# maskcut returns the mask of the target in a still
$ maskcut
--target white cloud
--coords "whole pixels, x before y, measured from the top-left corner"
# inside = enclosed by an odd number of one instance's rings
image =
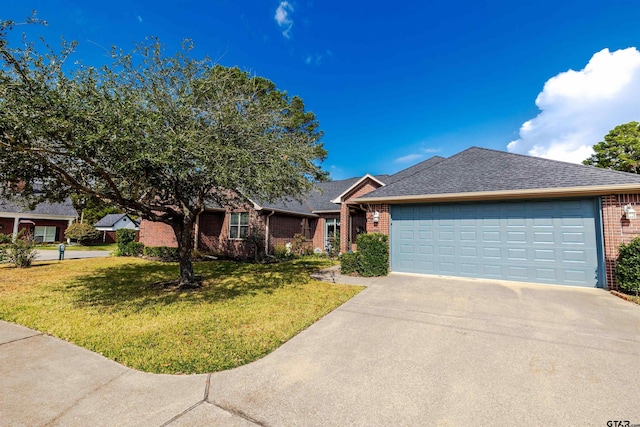
[[[274,18],[278,26],[282,29],[282,33],[285,38],[290,38],[290,33],[294,22],[290,17],[290,13],[294,11],[293,6],[289,2],[285,1],[281,1],[277,9],[276,10]]]
[[[527,121],[521,126],[518,139],[508,144],[508,150],[512,152],[577,163],[587,158],[592,152],[592,146],[603,139],[606,134],[617,125],[640,119],[640,51],[633,47],[612,52],[606,49],[594,54],[584,69],[579,71],[569,70],[553,77],[545,83],[544,88],[535,101],[541,112],[534,118]]]
[[[397,163],[407,163],[411,162],[416,161],[423,158],[424,154],[413,153],[395,159],[394,162]]]

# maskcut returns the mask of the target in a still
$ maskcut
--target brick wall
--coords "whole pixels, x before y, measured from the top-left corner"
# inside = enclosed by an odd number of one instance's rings
[[[168,225],[160,222],[156,222],[143,219],[140,224],[139,241],[146,246],[158,246],[177,247],[177,241],[173,229]]]
[[[349,241],[351,236],[349,234],[350,215],[349,210],[349,203],[351,199],[357,198],[367,194],[381,187],[381,185],[368,178],[358,186],[343,196],[340,214],[341,221],[340,238],[340,245],[341,251],[346,252],[349,248]],[[364,224],[364,220],[360,223],[356,224],[357,223],[352,224],[355,231],[356,225]],[[353,206],[360,210],[360,204],[352,204]]]
[[[640,194],[621,194],[619,195],[607,195],[601,197],[602,205],[602,213],[604,236],[605,258],[605,264],[607,279],[607,288],[615,290],[619,288],[615,280],[615,268],[618,255],[618,247],[623,243],[627,244],[640,235],[640,218],[631,220],[623,218],[623,207],[630,203],[636,212],[640,213]]]
[[[384,234],[388,236],[390,235],[390,206],[387,204],[373,204],[369,206],[366,217],[366,232],[371,233],[375,232]],[[376,224],[373,220],[373,214],[375,211],[379,212],[379,220]]]
[[[298,233],[303,234],[303,229],[302,225],[303,219],[302,217],[297,217],[281,215],[272,215],[269,220],[269,232],[270,236],[269,241],[270,248],[272,249],[277,245],[285,245],[293,241],[293,236]],[[317,220],[309,217],[308,221],[308,225],[312,232],[317,229]],[[311,248],[315,247],[313,238],[308,241],[307,247]]]
[[[0,218],[0,234],[12,234],[13,232],[14,220],[13,218]]]

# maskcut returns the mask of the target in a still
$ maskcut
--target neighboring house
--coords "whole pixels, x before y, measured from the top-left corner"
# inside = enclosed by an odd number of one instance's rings
[[[116,243],[116,230],[124,228],[139,231],[140,229],[140,225],[138,221],[131,218],[129,215],[123,213],[121,214],[107,214],[96,223],[93,225],[97,230],[103,232],[102,242],[107,243]]]
[[[73,207],[69,197],[63,203],[50,203],[46,202],[38,204],[32,211],[16,204],[4,200],[0,200],[0,233],[5,234],[12,234],[15,238],[20,230],[26,230],[31,233],[34,239],[39,242],[53,243],[65,240],[64,235],[66,228],[77,218],[77,212]]]
[[[275,245],[291,242],[296,232],[305,235],[313,248],[324,250],[328,244],[336,245],[334,238],[339,232],[341,252],[355,248],[355,237],[360,232],[380,232],[390,236],[390,269],[395,272],[511,280],[577,286],[616,288],[614,272],[618,245],[631,240],[640,234],[640,220],[624,213],[625,205],[640,212],[640,175],[473,147],[447,159],[437,156],[392,175],[372,176],[320,183],[301,203],[283,200],[272,204],[248,200],[243,208],[231,210],[211,208],[200,214],[195,227],[196,248],[247,258],[253,252],[246,238],[253,227],[265,234],[265,248],[269,253]],[[149,246],[177,246],[172,231],[168,225],[143,221],[141,225],[140,241]]]

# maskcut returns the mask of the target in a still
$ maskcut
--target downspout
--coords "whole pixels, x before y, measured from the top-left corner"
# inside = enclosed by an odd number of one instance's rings
[[[272,211],[271,213],[266,216],[265,227],[265,254],[267,254],[268,256],[269,250],[269,231],[270,217],[275,214],[275,211]]]

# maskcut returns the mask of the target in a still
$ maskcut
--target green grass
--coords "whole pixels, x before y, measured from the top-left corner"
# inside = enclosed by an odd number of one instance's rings
[[[66,250],[76,250],[85,251],[89,250],[106,251],[115,251],[117,247],[116,243],[111,244],[96,244],[80,245],[74,244],[70,245],[66,245]],[[58,250],[58,243],[53,244],[41,244],[36,247],[36,249],[43,250]]]
[[[260,265],[219,261],[195,263],[195,273],[203,275],[204,287],[194,291],[169,291],[153,283],[177,278],[177,265],[129,258],[99,258],[59,262],[38,262],[30,269],[20,269],[0,264],[0,319],[21,324],[75,343],[135,369],[157,373],[202,373],[224,370],[251,362],[267,354],[358,293],[362,287],[331,284],[312,280],[309,275],[310,271],[331,265],[331,261],[318,259],[293,261],[280,264]]]

